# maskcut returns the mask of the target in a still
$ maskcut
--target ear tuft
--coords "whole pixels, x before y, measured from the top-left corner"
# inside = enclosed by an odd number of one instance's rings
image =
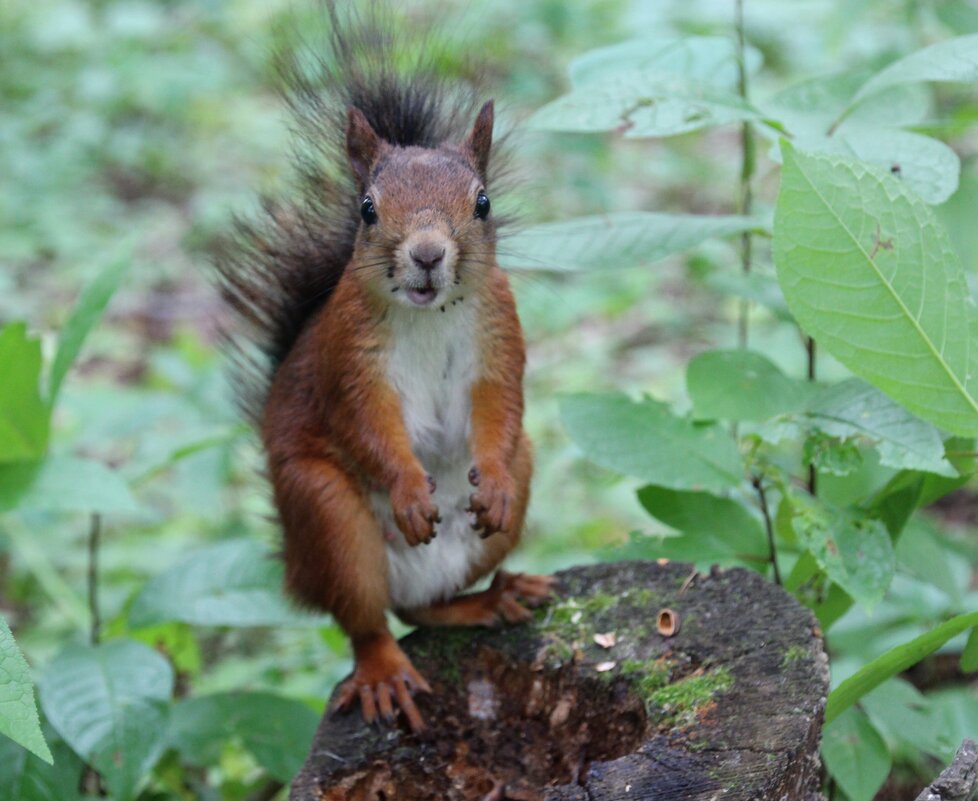
[[[347,152],[353,172],[358,181],[361,191],[365,189],[369,181],[370,172],[378,157],[381,147],[381,142],[378,136],[363,113],[355,107],[351,106],[348,110],[346,141]]]
[[[485,178],[490,156],[494,116],[494,102],[491,98],[483,105],[478,113],[472,130],[464,144],[465,148],[473,158],[480,176]]]

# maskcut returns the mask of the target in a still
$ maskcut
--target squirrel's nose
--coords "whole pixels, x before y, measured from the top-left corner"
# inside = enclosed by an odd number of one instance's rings
[[[434,242],[423,242],[411,249],[410,255],[414,263],[423,270],[430,271],[437,267],[445,255],[445,249],[444,245]]]

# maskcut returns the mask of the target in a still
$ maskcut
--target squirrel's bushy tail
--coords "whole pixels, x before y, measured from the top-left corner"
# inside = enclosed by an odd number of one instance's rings
[[[477,109],[474,88],[450,87],[435,71],[429,43],[415,41],[409,51],[398,38],[390,18],[374,3],[346,3],[341,10],[333,0],[323,0],[324,16],[329,28],[321,43],[308,41],[278,56],[281,92],[293,119],[295,180],[290,195],[263,198],[261,211],[251,218],[236,218],[232,232],[219,243],[215,263],[220,290],[234,315],[225,338],[234,363],[239,405],[252,422],[260,421],[270,380],[311,317],[325,304],[351,257],[359,218],[359,200],[344,148],[348,107],[357,107],[381,137],[394,144],[432,147],[448,140],[462,141]]]

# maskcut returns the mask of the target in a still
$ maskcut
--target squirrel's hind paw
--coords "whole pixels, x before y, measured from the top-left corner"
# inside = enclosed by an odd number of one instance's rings
[[[349,710],[359,701],[363,720],[369,724],[382,721],[393,724],[397,707],[403,712],[412,731],[419,732],[424,730],[425,724],[412,696],[416,692],[432,692],[429,684],[416,670],[394,640],[388,635],[379,647],[359,649],[354,673],[339,686],[332,708],[332,713]]]

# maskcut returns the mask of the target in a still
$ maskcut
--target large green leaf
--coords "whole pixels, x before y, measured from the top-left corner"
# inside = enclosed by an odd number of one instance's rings
[[[941,760],[950,760],[960,742],[950,737],[941,718],[932,707],[927,698],[908,682],[894,677],[860,699],[860,705],[875,725],[895,740],[906,743]]]
[[[506,240],[500,248],[500,263],[509,268],[572,271],[619,268],[647,265],[684,251],[714,237],[723,237],[765,227],[763,221],[757,218],[734,216],[677,215],[648,212],[622,212],[606,216],[586,217],[534,226]]]
[[[5,801],[81,801],[80,787],[83,763],[65,743],[53,733],[49,732],[49,739],[54,762],[50,764],[8,739],[0,738],[0,797]]]
[[[319,619],[303,614],[291,606],[282,593],[283,573],[281,562],[266,548],[257,542],[243,539],[226,541],[196,550],[184,560],[156,576],[145,585],[130,609],[130,625],[141,627],[171,621],[180,621],[201,625],[251,626],[268,625],[298,625],[314,623]]]
[[[173,673],[166,659],[150,647],[137,642],[118,640],[95,647],[73,645],[60,652],[47,666],[40,682],[42,706],[49,722],[78,754],[98,770],[116,801],[128,801],[136,796],[145,777],[165,749],[169,699],[173,688]]]
[[[686,376],[687,390],[693,405],[694,416],[700,419],[721,419],[737,421],[771,421],[754,429],[763,439],[775,444],[784,440],[825,436],[874,448],[878,451],[881,464],[899,469],[913,469],[955,478],[959,474],[944,456],[944,445],[936,428],[916,417],[875,388],[858,379],[851,379],[831,385],[822,385],[787,377],[767,358],[756,352],[739,350],[706,351],[689,362]]]
[[[680,38],[655,36],[634,39],[589,51],[573,60],[569,68],[570,79],[575,89],[596,81],[607,79],[621,72],[640,71],[648,75],[671,76],[711,84],[721,88],[736,89],[738,77],[738,57],[736,45],[731,38],[716,36],[689,36]],[[756,48],[748,46],[745,53],[746,68],[750,74],[761,66],[762,56]]]
[[[666,405],[648,398],[636,402],[620,394],[602,395],[580,394],[563,397],[560,404],[561,417],[571,437],[589,459],[603,466],[656,485],[675,489],[720,492],[738,486],[742,479],[741,459],[735,444],[726,431],[715,425],[696,425],[690,420],[673,415]]]
[[[837,782],[850,801],[871,801],[888,776],[892,763],[888,748],[880,735],[861,710],[849,710],[845,715],[824,728],[822,744],[822,757],[827,770]]]
[[[544,106],[531,116],[527,123],[531,129],[580,132],[622,131],[626,138],[665,137],[709,127],[759,118],[759,113],[734,92],[706,83],[637,69],[613,73],[589,82]]]
[[[850,103],[863,78],[855,73],[843,73],[806,81],[774,96],[766,105],[768,111],[782,121],[793,134],[793,144],[797,149],[849,156],[891,172],[928,203],[939,204],[948,199],[957,189],[960,171],[960,160],[953,150],[938,140],[898,127],[918,123],[926,117],[929,106],[927,92],[918,86],[897,86],[866,99],[853,109],[841,124],[833,125]],[[776,146],[771,155],[777,159],[781,157]]]
[[[319,715],[303,703],[265,692],[230,692],[183,700],[174,707],[171,718],[170,743],[191,764],[205,766],[218,762],[223,745],[231,738],[239,740],[271,776],[283,782],[289,782],[300,769],[319,721]]]
[[[29,668],[15,641],[12,633],[4,617],[0,614],[0,735],[5,735],[23,746],[49,763],[53,762],[52,756],[41,730]]]
[[[940,204],[952,196],[958,187],[961,167],[959,157],[949,146],[932,137],[908,131],[847,123],[831,136],[799,138],[795,143],[801,149],[848,156],[878,167],[897,178],[929,204]]]
[[[932,211],[891,175],[837,157],[803,154],[784,141],[784,167],[775,218],[774,253],[779,279],[789,306],[802,327],[841,362],[919,416],[954,434],[978,435],[978,317],[959,262]]]
[[[954,617],[917,638],[893,648],[863,667],[840,684],[829,696],[825,714],[826,723],[830,723],[863,696],[893,676],[909,668],[956,636],[978,625],[978,610]]]
[[[803,410],[779,419],[757,430],[764,439],[775,443],[789,437],[797,438],[813,431],[842,440],[853,440],[877,450],[882,465],[899,469],[911,469],[951,477],[959,475],[944,455],[945,448],[939,432],[931,425],[912,415],[904,408],[873,387],[858,379],[848,379],[813,391]]]
[[[869,76],[866,71],[847,71],[818,76],[787,87],[764,101],[763,110],[781,121],[794,136],[804,138],[827,134],[835,121],[852,105],[853,97]],[[930,111],[930,94],[925,86],[914,85],[903,85],[889,88],[864,99],[851,108],[838,130],[849,124],[891,129],[916,125],[926,120]]]
[[[854,103],[888,87],[911,82],[978,82],[978,34],[952,38],[932,45],[892,63],[865,83],[855,95]]]
[[[693,403],[694,416],[701,419],[719,419],[735,421],[762,421],[803,408],[807,399],[813,390],[810,383],[787,378],[778,367],[761,354],[746,350],[717,350],[702,353],[692,359],[687,367],[686,380],[687,391]]]
[[[656,486],[647,486],[639,490],[638,497],[643,506],[653,517],[683,534],[656,540],[645,538],[646,558],[666,558],[677,561],[692,561],[698,564],[708,565],[713,563],[735,561],[755,565],[767,564],[769,557],[769,549],[765,533],[759,520],[740,503],[730,498],[724,498],[702,492],[678,491]]]
[[[97,323],[131,262],[128,258],[118,260],[108,265],[82,293],[70,316],[64,325],[59,336],[58,347],[51,369],[48,394],[52,404],[56,398],[66,374],[77,357],[88,334]]]
[[[0,394],[0,463],[38,459],[44,454],[48,441],[50,412],[40,395],[40,379],[42,360],[40,340],[29,336],[23,323],[11,323],[0,330],[0,372],[3,376],[3,390]]]
[[[791,520],[792,528],[802,544],[810,551],[827,575],[857,602],[870,608],[880,601],[891,583],[895,567],[895,558],[890,535],[881,521],[860,516],[854,512],[829,506],[799,492],[791,497],[793,516]]]
[[[0,466],[0,513],[14,509],[56,512],[133,513],[139,508],[127,485],[117,473],[98,461],[70,456],[51,456],[39,463],[20,463]]]

